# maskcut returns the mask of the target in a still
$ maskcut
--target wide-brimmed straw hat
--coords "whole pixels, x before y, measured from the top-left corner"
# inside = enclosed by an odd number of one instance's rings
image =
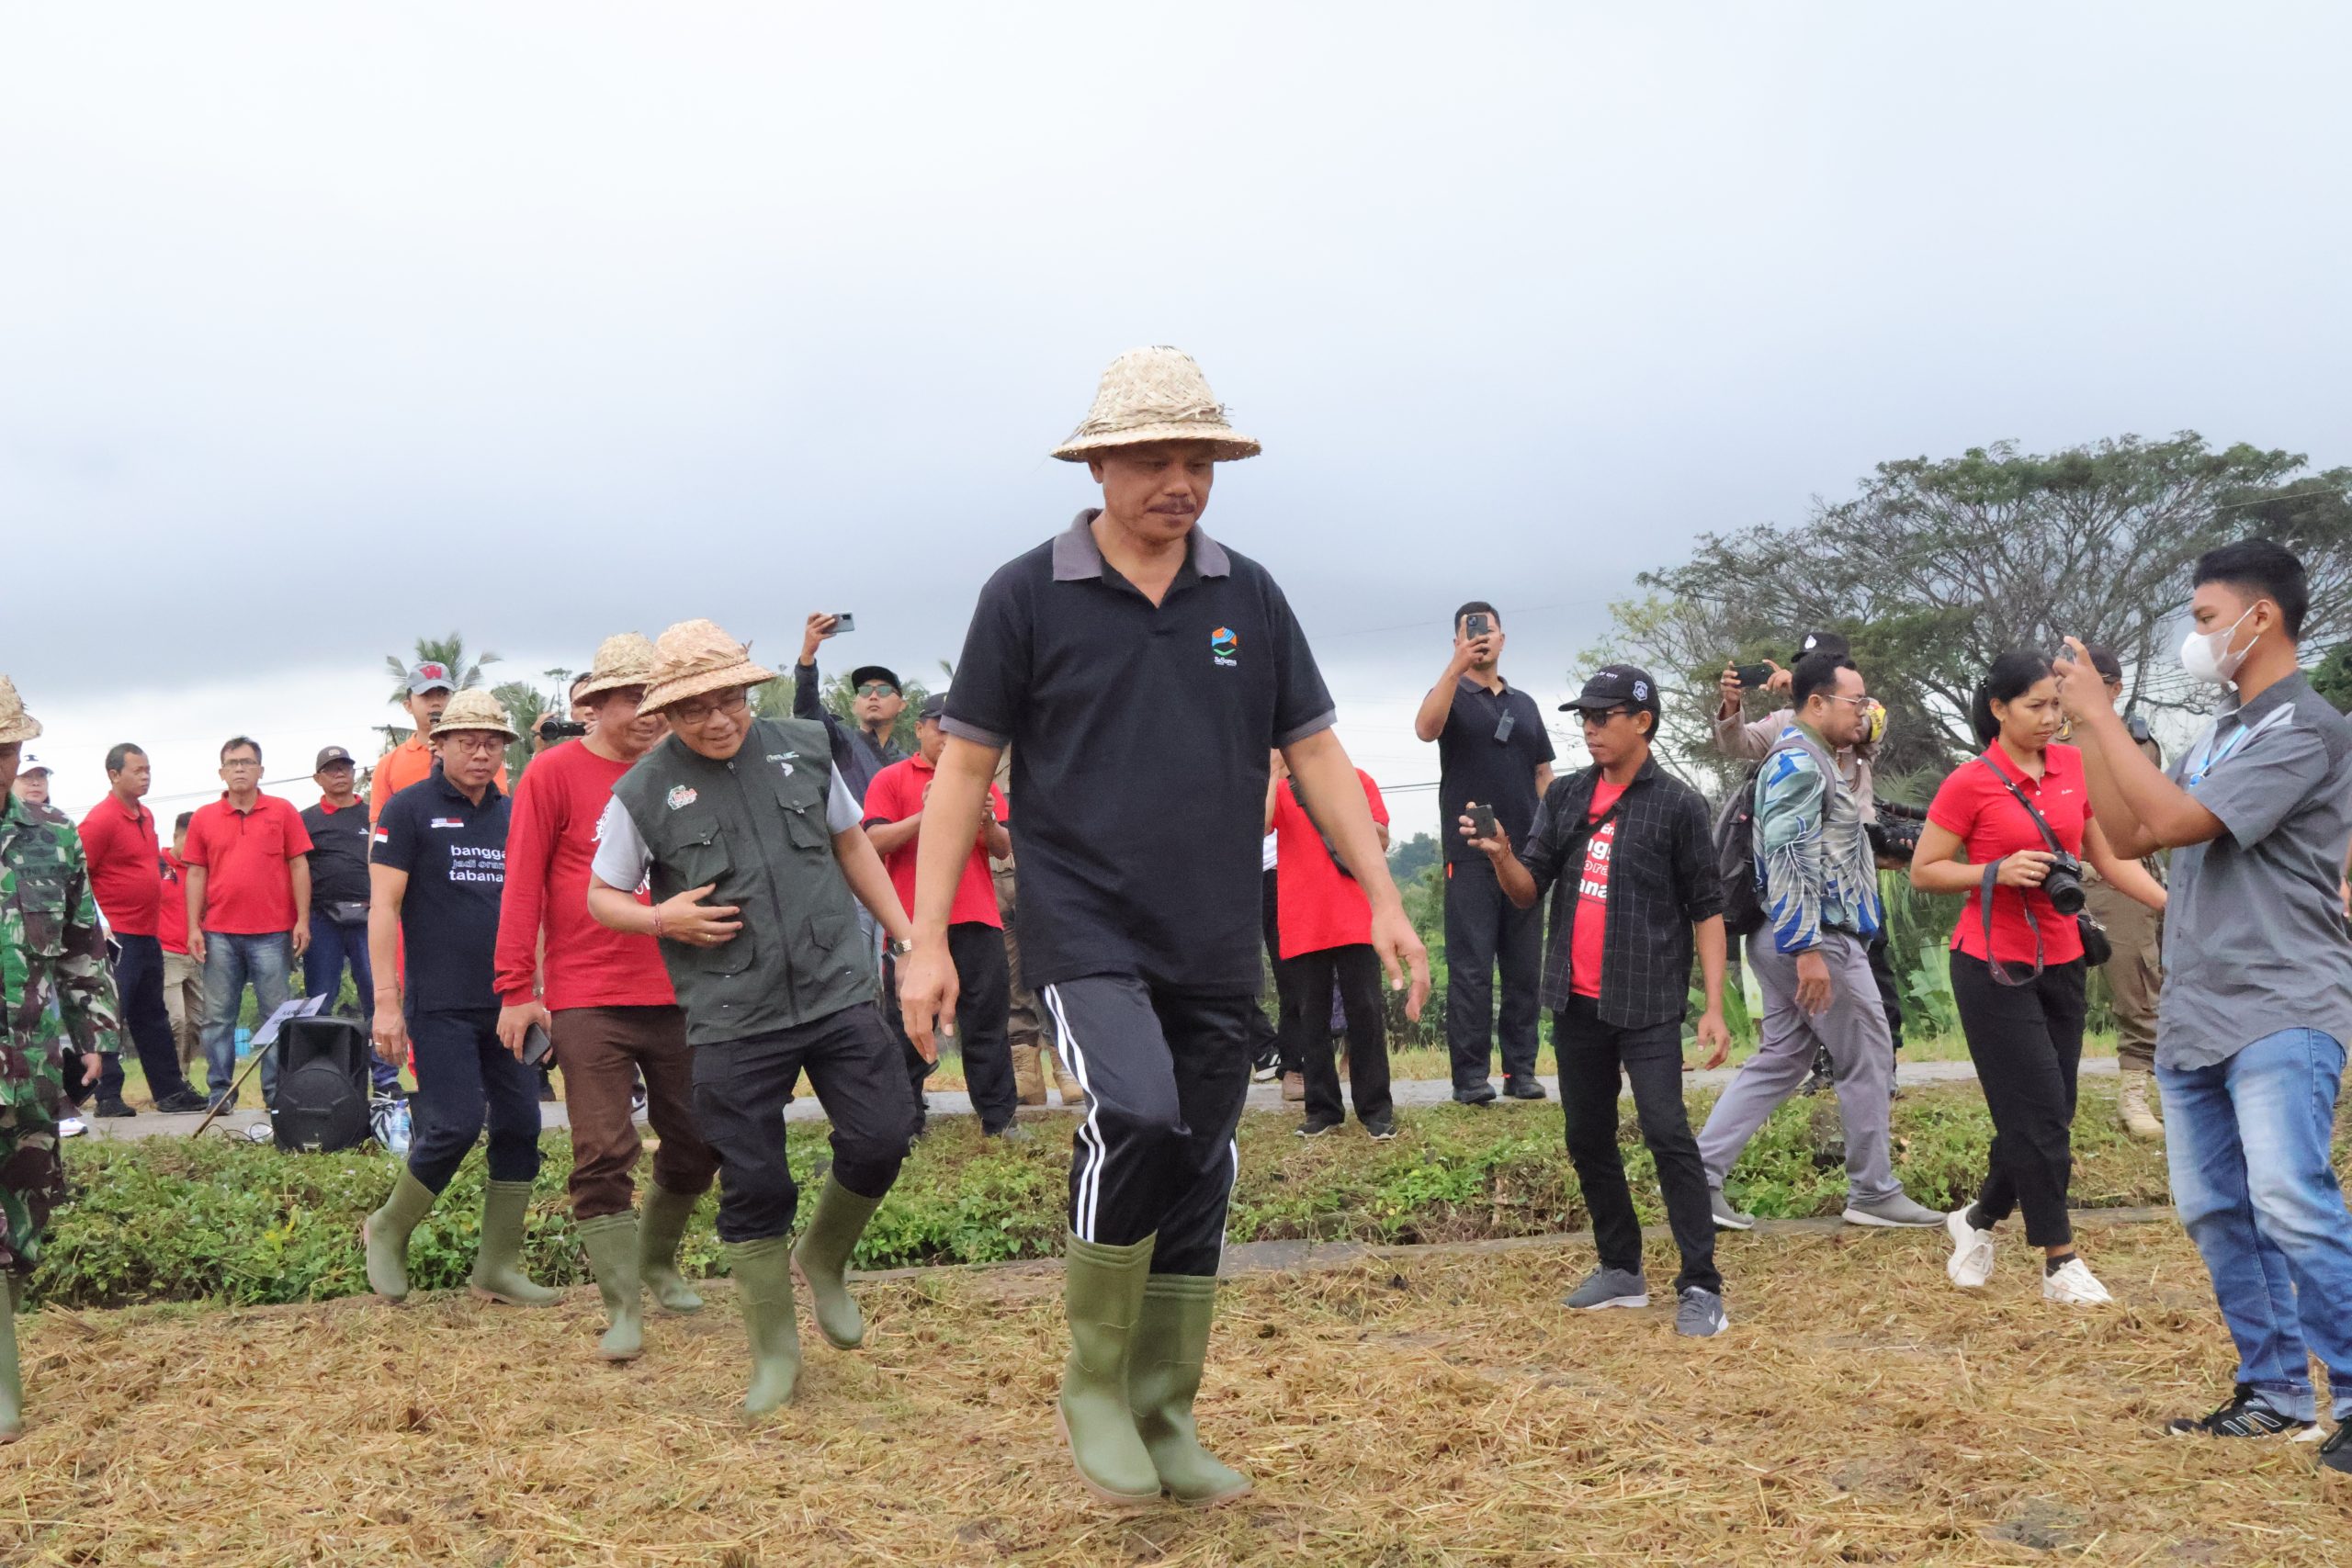
[[[639,705],[640,713],[658,712],[679,702],[717,691],[752,686],[777,679],[774,672],[751,661],[747,645],[739,643],[707,618],[677,623],[665,630],[656,641],[657,662],[652,681]]]
[[[1228,462],[1259,455],[1260,442],[1233,430],[1195,360],[1175,347],[1160,345],[1131,350],[1114,360],[1102,375],[1092,407],[1083,423],[1050,455],[1068,461],[1084,461],[1107,449],[1164,441],[1205,441],[1213,444],[1213,459]]]
[[[520,739],[505,709],[489,691],[478,688],[457,691],[435,722],[433,732],[434,738],[460,731],[483,731],[503,734],[510,739]]]
[[[0,673],[0,745],[28,741],[39,738],[43,732],[43,727],[26,711],[18,693],[7,676]]]
[[[653,680],[659,655],[652,642],[639,633],[625,632],[606,637],[598,647],[587,679],[571,693],[572,700],[628,686],[649,686]]]

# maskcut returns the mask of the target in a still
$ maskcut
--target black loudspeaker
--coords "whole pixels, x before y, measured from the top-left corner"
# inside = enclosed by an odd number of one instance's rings
[[[277,1147],[290,1152],[336,1152],[356,1146],[370,1137],[368,1040],[361,1022],[335,1015],[287,1020],[273,1048],[280,1053],[277,1103],[272,1119]]]

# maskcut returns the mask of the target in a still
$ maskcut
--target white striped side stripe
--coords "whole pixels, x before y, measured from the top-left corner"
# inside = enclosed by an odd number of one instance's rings
[[[1057,986],[1047,985],[1042,994],[1054,1019],[1062,1052],[1087,1098],[1088,1112],[1078,1133],[1080,1168],[1073,1201],[1072,1228],[1081,1240],[1096,1242],[1096,1214],[1102,1168],[1108,1155],[1099,1123],[1100,1101],[1092,1089],[1082,1049],[1073,1036]]]

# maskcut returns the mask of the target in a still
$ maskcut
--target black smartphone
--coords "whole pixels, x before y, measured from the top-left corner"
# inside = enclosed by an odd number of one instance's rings
[[[1466,811],[1473,822],[1473,836],[1482,841],[1493,841],[1498,831],[1498,825],[1494,809],[1490,806],[1471,804]]]
[[[1744,688],[1761,689],[1768,684],[1773,672],[1771,665],[1768,663],[1736,664],[1733,672],[1739,684]]]
[[[829,637],[854,632],[855,628],[854,615],[849,613],[839,613],[833,617],[834,625],[825,635]]]
[[[546,1059],[551,1051],[552,1044],[550,1036],[543,1026],[534,1023],[526,1031],[522,1063],[528,1066],[537,1066]]]
[[[1481,612],[1474,612],[1464,617],[1464,631],[1465,640],[1476,640],[1489,635],[1493,628],[1490,615]]]

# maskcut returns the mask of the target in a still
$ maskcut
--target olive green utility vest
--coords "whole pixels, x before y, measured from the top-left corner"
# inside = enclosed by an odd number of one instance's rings
[[[690,1044],[714,1044],[790,1028],[874,999],[876,983],[848,886],[836,859],[826,818],[832,769],[827,733],[819,721],[754,719],[741,750],[725,762],[703,757],[672,737],[663,739],[623,776],[613,791],[651,853],[650,889],[656,903],[695,887],[716,885],[706,904],[739,907],[742,929],[731,941],[707,948],[663,939],[659,945],[686,1020]]]

